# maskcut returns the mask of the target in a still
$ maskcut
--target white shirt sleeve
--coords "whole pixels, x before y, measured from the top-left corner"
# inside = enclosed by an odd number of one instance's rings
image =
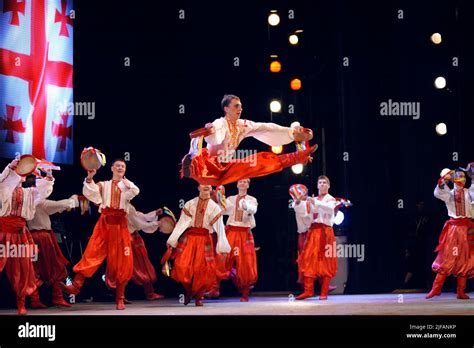
[[[470,197],[471,197],[471,204],[473,204],[474,206],[474,177],[473,177],[471,185],[469,189],[468,189]]]
[[[187,215],[187,213],[185,213],[184,209],[189,212],[190,210],[191,201],[190,201],[186,203],[184,208],[181,213],[180,217],[170,236],[167,241],[167,244],[174,248],[176,248],[178,241],[180,237],[185,231],[185,230],[191,226],[193,220],[192,216]]]
[[[42,206],[46,213],[49,215],[62,212],[67,209],[71,209],[79,206],[77,196],[73,196],[70,198],[57,201],[51,200],[45,200],[42,204]]]
[[[140,190],[138,188],[133,182],[129,181],[130,187],[131,188],[127,188],[125,184],[121,181],[118,186],[121,189],[122,193],[127,201],[129,201],[139,194]]]
[[[213,228],[217,235],[217,239],[216,252],[220,254],[227,253],[229,253],[231,250],[230,244],[229,244],[225,233],[225,229],[222,216],[221,215],[213,225]],[[218,211],[221,209],[217,206],[213,213],[213,216],[216,216],[218,214],[222,214]]]
[[[250,214],[256,214],[258,205],[258,203],[256,199],[245,198],[247,199],[240,200],[239,205],[242,210],[243,208],[243,202],[244,200],[247,208],[245,211]]]
[[[93,180],[89,183],[85,180],[84,179],[83,191],[83,195],[90,201],[98,205],[103,203],[102,197],[100,191],[100,187],[98,186],[102,184],[100,182],[96,184]]]
[[[140,230],[146,233],[152,234],[150,233],[155,233],[159,226],[159,222],[157,221],[143,221],[140,226]]]
[[[443,188],[440,188],[437,184],[434,190],[434,196],[439,199],[447,203],[449,202],[450,196],[450,190],[447,184],[444,184]]]
[[[145,221],[151,222],[152,221],[156,221],[158,220],[158,216],[156,214],[156,210],[154,210],[150,212],[145,214],[137,211],[137,214]]]
[[[337,204],[337,202],[334,198],[329,201],[321,201],[316,199],[312,199],[314,200],[311,200],[311,205],[314,212],[318,212],[318,210],[320,210],[328,212],[334,212],[334,210]]]
[[[0,191],[9,192],[11,193],[18,185],[21,181],[21,176],[18,175],[15,171],[11,169],[10,169],[8,165],[3,171],[0,176]]]
[[[303,218],[307,216],[311,215],[308,211],[306,201],[300,201],[299,205],[294,202],[292,204],[292,208],[294,209],[295,213],[297,216],[301,216]]]
[[[137,211],[136,210],[136,215],[139,221],[140,221],[139,225],[139,229],[146,233],[155,233],[159,226],[158,219],[158,218],[156,214],[156,210],[155,210],[145,214],[141,212]]]
[[[36,187],[35,204],[36,205],[40,204],[43,201],[48,197],[50,196],[53,190],[53,187],[55,179],[53,178],[50,180],[45,178],[41,178],[36,180]]]
[[[308,208],[309,202],[305,201],[301,201],[298,205],[294,201],[292,204],[292,208],[293,208],[295,212],[295,216],[297,224],[297,232],[300,233],[307,232],[313,220],[313,214],[309,212],[308,213]]]
[[[243,137],[253,137],[262,142],[268,145],[273,146],[278,146],[288,144],[294,141],[293,128],[280,126],[274,123],[263,123],[244,120],[246,128],[243,128],[247,130]]]
[[[233,201],[228,198],[226,198],[226,208],[223,212],[224,215],[230,215],[232,214],[235,207]]]
[[[9,165],[7,165],[4,169],[0,175],[0,185],[4,181],[10,176],[11,172],[13,172],[15,171],[11,169]],[[18,176],[18,174],[14,173]]]
[[[220,118],[218,119],[217,119],[212,123],[214,128],[214,133],[206,137],[205,138],[206,143],[212,145],[217,145],[221,144],[224,140],[226,135],[226,127],[224,118]]]

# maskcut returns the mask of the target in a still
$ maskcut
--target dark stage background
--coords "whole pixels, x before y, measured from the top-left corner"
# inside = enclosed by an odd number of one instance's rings
[[[404,251],[415,214],[415,202],[423,199],[430,222],[424,245],[435,243],[447,214],[444,204],[432,195],[441,168],[463,166],[474,160],[472,132],[472,100],[474,28],[473,4],[469,1],[297,1],[213,2],[209,1],[143,2],[91,1],[75,0],[74,45],[74,102],[95,102],[96,119],[77,116],[74,123],[75,165],[62,165],[52,198],[59,199],[81,191],[85,172],[78,163],[82,147],[91,146],[101,149],[109,160],[129,155],[127,177],[139,186],[142,193],[132,201],[139,210],[148,211],[166,205],[179,215],[179,204],[197,196],[196,182],[178,177],[179,163],[189,148],[189,132],[221,116],[220,101],[225,92],[241,96],[244,110],[241,118],[287,125],[296,120],[313,129],[319,148],[313,161],[300,176],[288,171],[252,180],[249,193],[258,199],[257,227],[254,231],[257,246],[260,278],[255,291],[292,291],[296,290],[296,229],[293,212],[288,208],[288,187],[295,183],[305,183],[315,194],[318,174],[330,176],[332,195],[351,199],[354,205],[346,214],[346,220],[336,233],[348,236],[349,243],[365,245],[365,262],[350,261],[346,293],[371,293],[390,291],[401,286],[405,269]],[[76,212],[56,217],[70,239],[87,240],[97,216],[82,218]],[[380,115],[380,103],[389,100],[421,103],[421,117],[417,120],[407,117],[385,117]],[[167,236],[157,233],[144,236],[152,260],[158,271]],[[176,296],[178,285],[160,275],[156,290]],[[270,54],[278,54],[283,66],[281,74],[270,74]],[[279,10],[282,20],[278,27],[268,27],[268,11]],[[272,98],[281,98],[284,111],[271,115],[268,105]],[[298,47],[289,47],[287,34],[303,28]],[[247,138],[240,147],[268,151],[268,146]],[[435,90],[433,80],[438,74],[446,77],[449,89]],[[442,138],[435,133],[435,125],[442,121],[448,125],[448,133]],[[295,92],[288,87],[292,77],[300,77],[303,88]],[[433,45],[429,38],[433,32],[443,33],[442,45]],[[109,179],[109,166],[98,171],[96,179]],[[89,285],[90,294],[96,294],[101,285],[100,273],[95,285]],[[237,193],[234,184],[226,186],[228,195]],[[295,145],[284,146],[284,152],[294,152]],[[459,57],[459,66],[452,66],[452,57]],[[289,103],[295,106],[295,114],[288,113]],[[185,11],[185,20],[179,19],[180,8]],[[294,19],[288,19],[288,10],[294,10]],[[404,19],[397,19],[399,9],[403,10]],[[344,56],[349,58],[349,66],[343,66]],[[130,57],[130,66],[124,66],[125,57]],[[234,66],[235,57],[239,58],[240,66]],[[184,105],[185,113],[180,113],[180,105]],[[133,285],[130,291],[140,293]],[[459,159],[453,162],[454,151]]]

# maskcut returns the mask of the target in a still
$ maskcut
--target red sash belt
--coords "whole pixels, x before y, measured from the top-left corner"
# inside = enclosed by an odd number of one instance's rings
[[[204,228],[190,227],[185,231],[186,235],[190,236],[192,235],[196,236],[203,235],[210,235],[209,230]]]
[[[23,218],[19,216],[7,216],[3,217],[0,217],[0,225],[2,228],[3,232],[8,233],[20,233],[25,231],[26,224],[26,220]]]
[[[39,229],[35,230],[30,230],[29,229],[30,233],[37,233],[41,232],[48,233],[52,233],[52,230],[42,229]]]
[[[246,233],[250,231],[250,227],[243,227],[239,226],[227,225],[226,227],[226,231],[232,230],[235,231],[240,232],[244,232]]]
[[[101,210],[101,214],[105,217],[105,220],[107,224],[115,225],[119,225],[127,222],[126,219],[126,213],[124,210],[120,209],[114,209],[106,207]]]
[[[309,230],[311,229],[324,228],[322,229],[326,228],[331,227],[322,223],[312,223],[309,229]]]
[[[27,244],[34,244],[32,237],[27,228],[25,219],[19,216],[8,216],[4,217],[0,217],[0,227],[3,233],[16,233],[20,234],[21,239],[22,243]]]

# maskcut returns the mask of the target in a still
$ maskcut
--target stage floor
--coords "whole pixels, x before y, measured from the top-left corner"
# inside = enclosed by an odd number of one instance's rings
[[[454,293],[447,293],[430,300],[424,298],[425,294],[418,293],[398,294],[337,295],[331,295],[327,301],[319,301],[317,297],[298,302],[290,296],[282,294],[269,294],[261,293],[253,295],[248,303],[241,303],[238,298],[223,298],[215,300],[205,300],[203,307],[196,307],[192,301],[187,307],[179,302],[178,298],[171,298],[155,301],[134,301],[123,311],[115,311],[115,304],[111,302],[78,303],[69,308],[52,307],[40,310],[28,310],[28,315],[474,315],[474,299],[468,300],[457,300]],[[0,310],[0,315],[17,315],[16,308]]]

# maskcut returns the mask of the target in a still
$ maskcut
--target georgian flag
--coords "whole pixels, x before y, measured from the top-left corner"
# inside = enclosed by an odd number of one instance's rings
[[[73,22],[69,15],[72,9],[72,0],[0,0],[0,157],[14,158],[16,154],[33,154],[36,158],[58,163],[72,163],[73,154],[72,130],[73,116],[67,112],[73,108],[69,107],[73,100]]]

